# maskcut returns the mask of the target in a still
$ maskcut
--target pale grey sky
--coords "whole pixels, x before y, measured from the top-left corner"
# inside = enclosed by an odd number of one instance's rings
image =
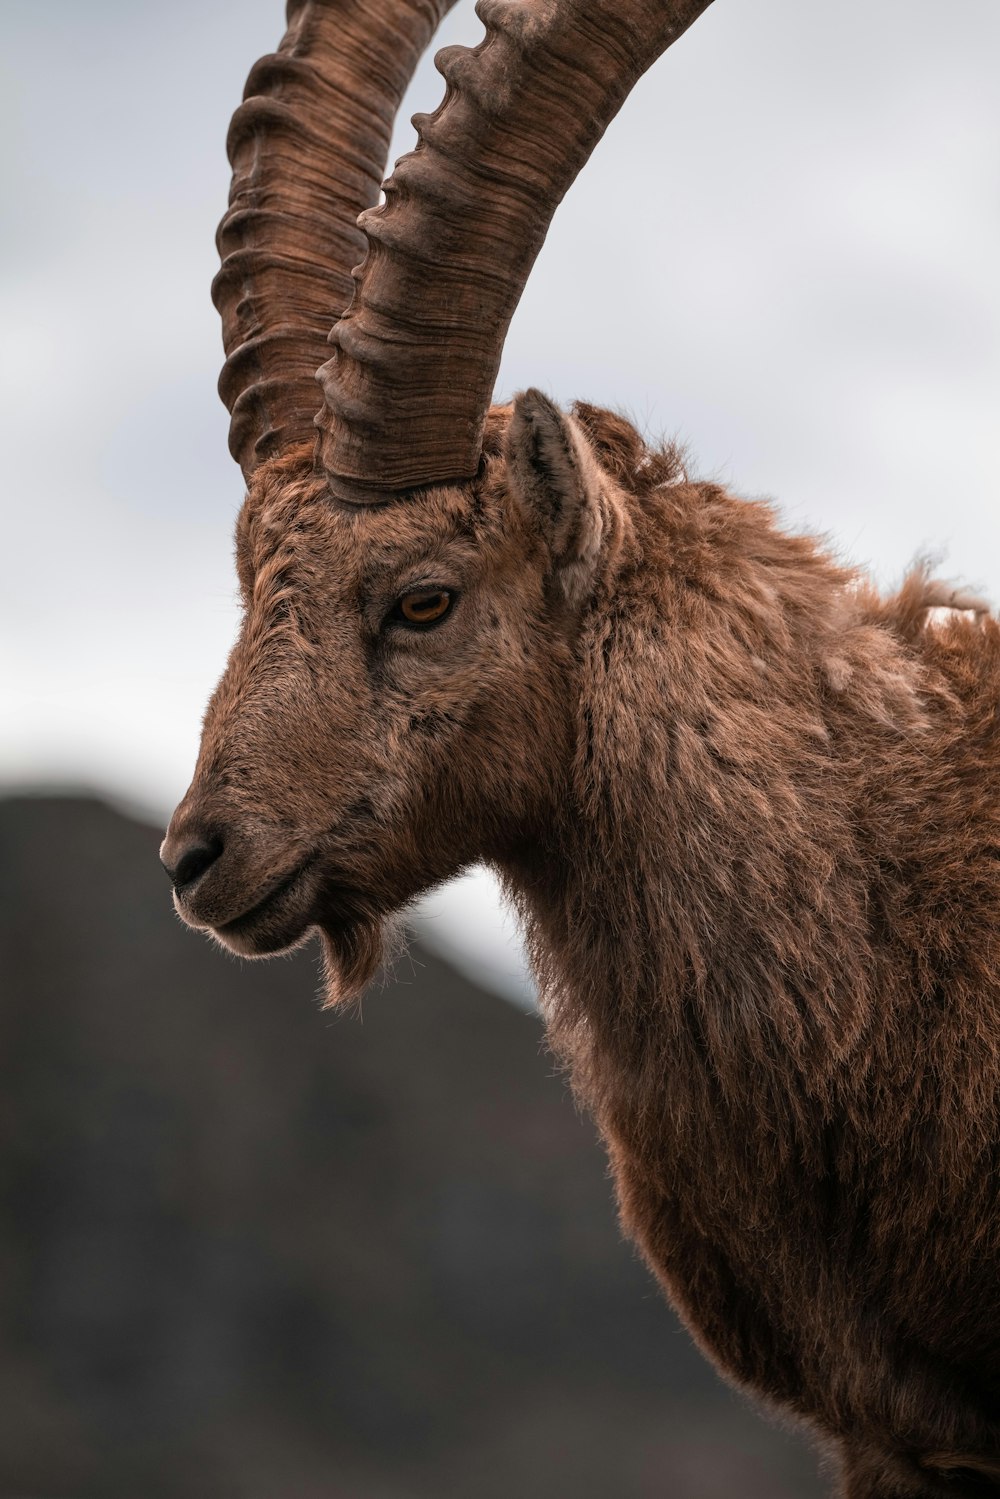
[[[648,431],[681,436],[700,471],[721,477],[743,493],[774,495],[794,528],[819,530],[891,582],[919,550],[946,552],[945,570],[1000,598],[1000,112],[998,0],[846,0],[834,8],[787,0],[719,0],[638,87],[559,211],[511,330],[499,383],[500,394],[536,383],[564,402],[578,396],[627,409]],[[109,0],[4,0],[0,98],[0,186],[5,218],[0,255],[0,405],[5,472],[0,640],[0,781],[90,783],[165,815],[188,781],[202,706],[223,664],[236,619],[230,533],[242,486],[226,447],[227,417],[214,391],[222,350],[208,288],[217,263],[212,236],[229,188],[224,136],[250,64],[279,40],[284,18],[280,0],[176,0],[168,7]],[[499,963],[478,884],[439,904],[432,928]],[[443,87],[428,58],[404,107],[396,152],[410,147],[409,113],[436,105]],[[482,32],[469,2],[461,4],[439,39],[474,42]]]

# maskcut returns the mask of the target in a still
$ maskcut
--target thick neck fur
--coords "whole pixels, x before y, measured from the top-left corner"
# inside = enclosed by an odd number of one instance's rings
[[[923,637],[936,586],[918,574],[886,604],[807,539],[783,535],[767,506],[737,500],[714,486],[676,483],[622,499],[625,536],[600,582],[580,643],[577,742],[568,801],[553,811],[555,859],[513,884],[527,923],[554,1044],[608,1137],[613,1153],[667,1187],[688,1152],[731,1178],[724,1190],[704,1192],[705,1233],[715,1232],[743,1191],[766,1220],[769,1191],[787,1171],[829,1171],[829,1121],[836,1117],[838,1152],[880,1149],[890,1163],[912,1130],[933,1117],[938,1150],[949,1130],[988,1137],[995,1124],[996,1098],[977,1100],[989,1116],[968,1117],[984,1047],[993,1049],[989,1077],[997,1079],[996,1039],[969,1036],[975,1055],[956,1060],[915,1010],[967,944],[942,911],[942,882],[955,878],[955,852],[927,809],[954,807],[962,794],[960,758],[947,753],[964,711]],[[982,838],[1000,847],[995,797]],[[943,1165],[934,1193],[947,1192],[951,1177]],[[995,899],[998,865],[983,865]],[[971,621],[954,626],[959,637],[985,627]],[[937,842],[948,874],[932,868]],[[740,1156],[754,1179],[749,1187],[739,1174]]]

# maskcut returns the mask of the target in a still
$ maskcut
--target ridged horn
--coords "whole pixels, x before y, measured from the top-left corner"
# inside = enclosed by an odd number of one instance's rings
[[[369,244],[368,258],[355,273],[355,300],[330,335],[334,353],[317,375],[323,388],[320,457],[334,493],[347,500],[375,502],[423,485],[470,478],[477,471],[484,423],[509,323],[556,207],[638,78],[707,7],[711,0],[479,0],[476,9],[487,35],[475,49],[445,48],[435,60],[446,81],[445,99],[434,115],[414,117],[419,139],[417,149],[400,161],[385,188],[385,204],[361,216]]]
[[[242,103],[232,119],[227,146],[233,173],[229,207],[216,237],[223,264],[213,284],[213,299],[221,315],[226,359],[218,387],[231,414],[230,447],[248,479],[261,460],[301,440],[315,440],[316,370],[327,358],[330,326],[349,304],[353,290],[351,270],[365,255],[366,239],[357,225],[358,214],[378,201],[395,114],[417,63],[453,0],[288,0],[286,33],[276,53],[260,60],[250,72]]]

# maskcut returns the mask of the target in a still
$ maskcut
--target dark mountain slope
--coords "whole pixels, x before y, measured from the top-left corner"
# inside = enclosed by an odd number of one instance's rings
[[[720,1386],[658,1299],[650,1279],[619,1239],[602,1154],[542,1048],[540,1026],[418,950],[358,1013],[332,1017],[317,1009],[315,955],[242,967],[178,925],[156,857],[158,834],[86,799],[24,798],[0,804],[0,1493],[67,1499],[532,1499],[573,1494],[576,1499],[805,1499],[818,1490],[809,1453],[763,1423]]]

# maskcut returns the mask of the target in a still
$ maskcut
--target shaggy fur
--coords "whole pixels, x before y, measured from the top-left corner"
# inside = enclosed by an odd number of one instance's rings
[[[728,1377],[778,1409],[806,1419],[837,1460],[848,1499],[1000,1493],[1000,936],[1000,628],[975,600],[950,593],[919,570],[888,600],[806,538],[783,535],[768,507],[686,479],[676,452],[650,452],[623,419],[580,405],[569,419],[534,391],[492,414],[479,479],[377,511],[333,507],[302,451],[258,471],[240,523],[237,546],[247,622],[208,714],[196,779],[172,824],[163,857],[173,864],[193,838],[214,839],[215,862],[176,893],[181,914],[243,954],[280,950],[317,925],[325,936],[332,1000],[359,990],[378,962],[382,921],[422,890],[480,858],[498,868],[525,921],[552,1042],[605,1135],[625,1224],[702,1347]],[[392,601],[416,585],[450,588],[457,602],[441,626],[416,633],[391,624]],[[939,621],[929,613],[945,603],[964,611]]]

